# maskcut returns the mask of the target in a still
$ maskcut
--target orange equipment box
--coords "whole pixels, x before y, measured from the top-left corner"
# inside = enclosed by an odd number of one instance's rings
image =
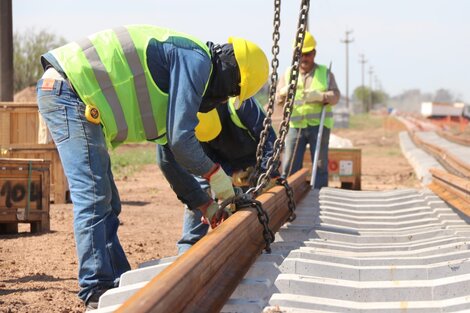
[[[328,165],[329,179],[332,186],[336,183],[340,183],[341,188],[346,189],[361,190],[361,149],[347,148],[330,148],[328,155],[329,160]],[[312,163],[309,149],[307,149],[304,156],[303,166],[310,169],[311,174]]]

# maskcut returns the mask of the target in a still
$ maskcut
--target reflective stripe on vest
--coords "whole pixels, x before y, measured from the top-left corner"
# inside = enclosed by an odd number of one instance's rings
[[[305,119],[311,120],[316,119],[321,119],[321,113],[316,113],[314,114],[310,114],[301,116],[297,116],[291,117],[290,121],[293,122],[301,121]],[[326,112],[325,115],[325,119],[327,118],[331,118],[333,117],[333,113],[331,112]]]
[[[228,104],[227,104],[229,109],[230,115],[230,117],[232,121],[236,126],[245,130],[247,130],[247,129],[243,124],[239,118],[235,108],[234,106],[234,102],[235,98],[229,98]]]
[[[298,81],[295,97],[293,109],[290,120],[290,127],[297,128],[304,128],[308,126],[316,126],[320,124],[322,106],[325,106],[321,103],[307,103],[303,100],[304,88],[304,81],[300,78]],[[317,64],[315,70],[312,81],[308,89],[322,92],[328,90],[328,70],[326,66]],[[326,105],[325,123],[325,127],[331,128],[333,125],[333,114],[331,105]],[[285,74],[286,81],[289,81],[290,75],[290,69]]]
[[[234,102],[235,98],[229,98],[228,104],[230,115],[230,117],[233,123],[238,127],[247,131],[248,134],[255,142],[256,140],[248,129],[248,128],[244,126],[240,119],[234,106]],[[258,107],[262,112],[266,114],[264,111],[264,109],[258,101],[253,97],[246,100],[244,101],[253,101]]]
[[[108,73],[101,62],[98,54],[91,41],[87,38],[85,38],[78,42],[77,42],[83,51],[95,75],[97,81],[107,101],[111,106],[115,121],[117,125],[117,133],[113,141],[122,142],[127,138],[128,128],[121,105],[120,104],[118,97]]]
[[[114,146],[125,141],[132,142],[148,140],[156,141],[161,144],[166,143],[166,119],[168,103],[168,95],[159,89],[150,73],[146,61],[146,51],[150,40],[164,42],[171,37],[178,37],[187,39],[194,45],[194,49],[202,49],[210,59],[209,50],[205,44],[190,36],[163,28],[146,25],[135,25],[108,30],[94,34],[78,43],[71,43],[51,52],[57,60],[85,104],[93,104],[100,109],[103,129],[108,143]],[[207,89],[208,81],[205,86]]]
[[[125,27],[116,28],[116,33],[123,49],[128,64],[132,72],[134,79],[134,84],[140,111],[147,139],[154,139],[158,137],[157,125],[154,119],[151,104],[149,93],[144,71],[131,37],[128,31]]]

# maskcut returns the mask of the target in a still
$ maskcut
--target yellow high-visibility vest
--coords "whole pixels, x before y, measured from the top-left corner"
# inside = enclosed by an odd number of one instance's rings
[[[308,126],[316,126],[320,124],[321,114],[321,110],[324,105],[321,103],[308,103],[303,100],[303,96],[305,88],[303,80],[299,79],[297,85],[294,104],[290,121],[290,127],[297,128],[305,128]],[[328,78],[329,72],[326,66],[317,64],[309,90],[313,90],[321,92],[324,92],[328,90]],[[332,128],[334,123],[332,109],[332,105],[326,105],[326,112],[324,126],[330,129]],[[290,75],[290,69],[285,74],[285,81],[289,83]]]
[[[153,80],[147,64],[146,50],[151,40],[163,42],[172,37],[180,37],[189,39],[197,45],[210,58],[209,48],[202,42],[191,36],[164,28],[147,25],[133,25],[103,31],[92,35],[78,42],[73,42],[51,51],[72,84],[77,93],[85,104],[96,106],[99,110],[104,134],[109,145],[116,146],[124,142],[154,141],[160,144],[166,144],[166,126],[168,103],[168,94],[160,90]]]

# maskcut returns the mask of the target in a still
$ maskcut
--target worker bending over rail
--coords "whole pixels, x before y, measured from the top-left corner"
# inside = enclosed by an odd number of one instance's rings
[[[320,122],[322,106],[326,106],[326,111],[323,131],[321,140],[317,174],[316,175],[314,188],[328,187],[328,148],[330,132],[333,126],[333,117],[332,106],[339,102],[340,94],[333,73],[324,65],[315,63],[316,49],[316,41],[308,30],[305,34],[299,70],[300,74],[295,95],[295,100],[290,120],[289,129],[286,140],[283,162],[282,177],[286,177],[293,174],[302,168],[306,145],[309,143],[312,163],[314,158]],[[287,97],[290,67],[279,81],[277,89],[277,104],[283,105]]]
[[[254,169],[257,162],[256,153],[261,133],[264,128],[263,122],[265,118],[265,114],[259,103],[253,97],[244,101],[239,109],[235,109],[235,99],[231,98],[227,105],[222,105],[206,113],[198,113],[199,122],[195,132],[196,136],[201,143],[203,149],[212,161],[221,165],[224,171],[233,178],[233,183],[239,187],[246,188],[256,179]],[[193,176],[177,163],[167,144],[157,148],[157,162],[168,181],[178,197],[186,206],[184,215],[182,236],[177,245],[180,255],[207,234],[210,223],[213,228],[218,224],[201,220],[203,211],[217,211],[219,203],[211,197],[210,186],[207,182],[207,177]],[[267,160],[272,156],[274,143],[276,136],[274,130],[270,127],[264,148],[261,163],[261,170],[266,171]],[[226,208],[218,214],[224,214],[220,220],[228,218],[231,214],[230,207]],[[271,175],[273,179],[280,176],[277,168]]]
[[[255,94],[267,80],[268,64],[265,54],[256,44],[242,38],[230,37],[227,44],[217,45],[211,42],[205,43],[191,36],[168,29],[147,25],[132,25],[101,31],[77,42],[73,42],[44,54],[41,59],[45,72],[37,85],[39,111],[45,120],[57,147],[70,188],[71,198],[74,205],[74,231],[79,264],[79,296],[88,308],[96,308],[99,296],[108,289],[117,286],[120,275],[131,269],[117,235],[121,205],[111,170],[110,158],[107,149],[126,142],[152,141],[166,146],[180,165],[191,173],[206,177],[212,190],[218,198],[224,199],[234,195],[230,177],[205,154],[194,133],[198,120],[197,111],[207,112],[227,101],[228,97],[239,97],[240,103]],[[202,209],[203,216],[212,221],[214,212]]]

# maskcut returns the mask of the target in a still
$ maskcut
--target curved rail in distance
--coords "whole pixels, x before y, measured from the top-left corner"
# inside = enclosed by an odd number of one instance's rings
[[[440,198],[449,203],[466,215],[470,217],[470,180],[462,178],[440,170],[434,168],[430,170],[433,178],[432,183],[427,187],[430,189],[440,197]]]

